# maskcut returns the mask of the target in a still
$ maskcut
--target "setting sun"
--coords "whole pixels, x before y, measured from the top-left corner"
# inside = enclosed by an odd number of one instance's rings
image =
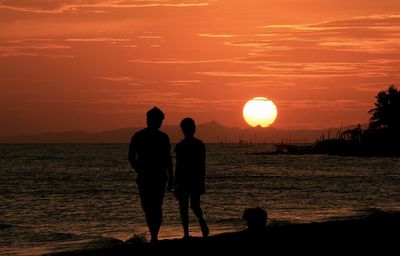
[[[243,116],[246,122],[250,125],[254,127],[259,126],[263,127],[267,127],[274,123],[277,116],[277,109],[275,104],[270,100],[264,97],[255,97],[246,103],[243,109]]]

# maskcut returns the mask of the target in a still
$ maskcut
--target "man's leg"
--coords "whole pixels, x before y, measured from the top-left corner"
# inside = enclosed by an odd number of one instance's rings
[[[151,235],[151,239],[152,241],[156,241],[158,240],[158,236],[162,222],[163,215],[162,212],[162,208],[163,200],[165,193],[165,188],[166,184],[165,182],[161,182],[158,186],[153,188],[152,193],[152,203],[151,201],[152,207],[151,205],[152,226],[150,231]]]
[[[139,186],[139,190],[140,194],[142,207],[144,211],[146,219],[147,224],[150,232],[151,237],[151,241],[158,241],[158,234],[161,226],[162,220],[162,206],[164,194],[165,184],[163,188],[157,187],[152,186],[152,187],[148,186],[144,187],[145,186]]]

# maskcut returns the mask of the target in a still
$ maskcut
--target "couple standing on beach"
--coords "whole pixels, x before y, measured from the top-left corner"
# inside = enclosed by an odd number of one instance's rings
[[[181,121],[180,126],[184,135],[184,139],[176,145],[175,150],[176,154],[175,183],[173,176],[173,169],[172,158],[170,148],[170,141],[168,135],[159,130],[164,119],[164,114],[159,108],[155,107],[147,111],[147,127],[135,133],[132,138],[129,148],[129,161],[131,165],[137,173],[137,181],[143,210],[145,214],[146,220],[151,236],[151,241],[157,241],[160,228],[162,221],[162,205],[164,196],[165,188],[171,192],[175,186],[175,196],[179,202],[180,214],[184,232],[184,238],[189,237],[189,219],[188,214],[189,204],[199,221],[202,233],[204,237],[208,236],[209,232],[200,204],[200,196],[205,193],[205,146],[202,141],[194,137],[196,127],[193,118],[185,118]]]

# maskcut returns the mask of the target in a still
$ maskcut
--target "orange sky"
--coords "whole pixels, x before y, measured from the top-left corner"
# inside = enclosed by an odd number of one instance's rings
[[[98,131],[129,126],[143,126],[145,122],[145,111],[157,104],[166,114],[165,124],[177,124],[184,116],[192,116],[199,124],[214,120],[226,126],[247,127],[241,113],[246,100],[258,96],[270,98],[277,104],[279,115],[273,127],[289,129],[334,127],[368,121],[368,110],[372,108],[377,92],[398,83],[400,74],[400,0],[367,1],[363,0],[167,0],[101,0],[95,1],[65,0],[61,1],[43,0],[0,0],[0,135],[72,130]]]

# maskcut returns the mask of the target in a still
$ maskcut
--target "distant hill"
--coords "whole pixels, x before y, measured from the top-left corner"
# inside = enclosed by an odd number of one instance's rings
[[[312,143],[323,136],[326,140],[328,137],[333,138],[337,135],[339,128],[334,128],[322,130],[287,130],[272,128],[273,127],[263,128],[259,127],[242,129],[225,127],[213,121],[208,123],[200,124],[197,127],[196,136],[204,141],[208,143],[216,143],[220,142],[229,143],[236,143],[240,142],[249,143],[277,143],[281,142],[288,143]],[[63,132],[49,132],[45,133],[24,135],[4,137],[0,137],[0,143],[129,143],[131,137],[134,132],[143,128],[141,127],[132,127],[128,128],[123,128],[100,132],[69,131]],[[161,130],[165,132],[170,136],[171,142],[177,142],[182,139],[182,135],[179,126],[163,126]],[[342,127],[343,131],[356,126]]]

